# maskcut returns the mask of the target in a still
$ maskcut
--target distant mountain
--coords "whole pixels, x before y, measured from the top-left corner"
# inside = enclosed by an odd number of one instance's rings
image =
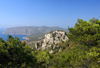
[[[11,34],[17,34],[28,35],[40,33],[46,33],[56,30],[63,30],[69,32],[67,31],[69,30],[58,27],[54,27],[40,26],[25,26],[21,27],[16,27],[8,28],[2,33]]]

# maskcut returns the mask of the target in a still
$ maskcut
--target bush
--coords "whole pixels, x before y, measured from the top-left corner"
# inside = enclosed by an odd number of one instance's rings
[[[84,44],[90,46],[95,46],[99,44],[98,42],[100,41],[100,20],[94,18],[92,19],[88,20],[90,21],[85,21],[81,19],[78,19],[76,23],[74,28],[69,28],[69,32],[70,32],[68,35],[69,39],[72,40],[73,40],[82,44]]]

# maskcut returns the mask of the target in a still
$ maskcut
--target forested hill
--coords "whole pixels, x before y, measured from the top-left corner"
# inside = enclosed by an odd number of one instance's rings
[[[15,27],[6,29],[3,33],[10,34],[19,34],[28,35],[40,33],[46,33],[56,30],[63,30],[68,32],[68,30],[58,27],[54,27],[40,26],[36,27],[38,26],[24,26],[22,27]]]
[[[21,42],[19,38],[17,37],[14,38],[10,35],[8,35],[8,37],[7,41],[4,41],[1,37],[0,40],[0,68],[100,68],[100,20],[94,18],[87,21],[85,21],[81,19],[78,19],[74,27],[70,28],[69,26],[69,32],[68,34],[62,33],[58,31],[51,32],[48,34],[46,34],[44,39],[42,43],[43,45],[44,43],[43,47],[45,47],[45,43],[47,46],[44,50],[40,48],[39,50],[33,47],[34,48],[31,48],[28,46],[26,41]],[[50,39],[54,41],[51,45],[52,46],[48,45],[51,43]],[[55,44],[58,40],[59,39],[60,39],[59,43]],[[64,36],[66,35],[68,38],[68,39]],[[64,41],[62,41],[66,39],[68,40]],[[61,38],[62,36],[62,40]],[[34,47],[34,44],[33,45]]]

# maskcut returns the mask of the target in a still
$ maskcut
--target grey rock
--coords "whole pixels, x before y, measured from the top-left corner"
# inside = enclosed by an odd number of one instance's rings
[[[61,40],[64,41],[68,40],[68,38],[66,34],[66,32],[62,31],[61,31],[55,30],[57,31],[50,32],[46,34],[45,33],[45,38],[41,41],[43,42],[39,42],[42,44],[37,45],[37,42],[35,46],[37,50],[39,46],[40,48],[41,46],[42,50],[43,50],[47,49],[47,48],[52,46],[53,42],[54,43],[53,50],[56,46]],[[51,54],[51,51],[50,52]],[[53,52],[53,51],[52,50],[52,52]]]

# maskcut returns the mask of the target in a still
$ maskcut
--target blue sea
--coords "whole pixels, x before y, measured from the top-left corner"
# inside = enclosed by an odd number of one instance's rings
[[[8,37],[8,34],[3,34],[1,33],[5,30],[4,29],[0,29],[0,38],[2,38],[6,41]],[[14,37],[19,37],[20,41],[27,40],[22,38],[28,36],[26,35],[13,35],[15,34],[11,35]]]

